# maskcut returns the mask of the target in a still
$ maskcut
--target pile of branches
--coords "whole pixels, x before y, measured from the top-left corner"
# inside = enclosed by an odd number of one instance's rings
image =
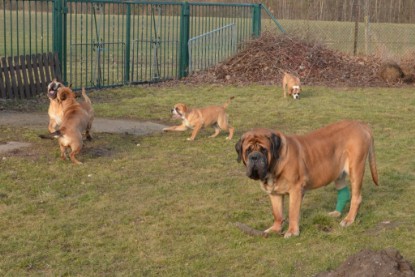
[[[278,35],[265,32],[257,39],[247,42],[238,54],[220,64],[205,71],[199,72],[189,77],[184,81],[194,83],[220,83],[243,84],[249,83],[272,84],[280,84],[284,71],[297,75],[301,80],[303,84],[312,85],[339,86],[378,86],[385,85],[384,81],[380,78],[378,72],[382,62],[379,58],[370,56],[360,57],[352,56],[332,50],[319,43],[310,43],[299,38],[286,35]]]

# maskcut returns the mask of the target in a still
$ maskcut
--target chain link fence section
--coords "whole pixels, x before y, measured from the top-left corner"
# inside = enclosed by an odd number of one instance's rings
[[[237,51],[237,29],[236,24],[232,23],[201,35],[196,36],[190,39],[188,43],[189,51],[189,74],[206,69],[234,55]]]

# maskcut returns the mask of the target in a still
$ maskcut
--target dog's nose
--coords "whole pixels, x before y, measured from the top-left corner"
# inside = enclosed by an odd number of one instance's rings
[[[260,157],[260,153],[259,152],[255,152],[250,155],[249,156],[249,160],[253,162],[254,162],[258,161]]]

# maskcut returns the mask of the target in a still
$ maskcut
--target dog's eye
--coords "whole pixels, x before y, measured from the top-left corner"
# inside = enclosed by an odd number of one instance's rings
[[[261,153],[265,155],[267,155],[267,151],[268,152],[266,148],[261,147],[260,150]]]
[[[246,153],[247,157],[252,151],[252,148],[248,148],[247,150],[246,148]]]

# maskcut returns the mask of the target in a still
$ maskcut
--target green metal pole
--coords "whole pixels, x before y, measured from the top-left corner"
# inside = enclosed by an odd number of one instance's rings
[[[66,0],[54,0],[53,7],[53,51],[58,53],[59,60],[61,65],[62,80],[66,80],[66,17],[67,11]]]
[[[253,30],[252,33],[253,37],[259,37],[261,33],[261,4],[255,4],[253,8],[253,12],[252,25]]]
[[[130,56],[131,42],[130,37],[131,31],[131,5],[127,3],[126,23],[126,36],[125,41],[126,45],[125,49],[124,76],[124,83],[129,83],[130,81]]]
[[[190,7],[188,2],[184,2],[183,4],[182,2],[181,18],[180,27],[180,47],[179,70],[179,79],[184,77],[188,75],[189,59],[188,43],[189,39],[190,25]]]
[[[62,40],[62,31],[61,33],[62,27],[62,19],[61,14],[63,1],[61,0],[54,0],[53,5],[53,51],[58,53],[59,60],[62,62],[62,44],[61,46]]]

